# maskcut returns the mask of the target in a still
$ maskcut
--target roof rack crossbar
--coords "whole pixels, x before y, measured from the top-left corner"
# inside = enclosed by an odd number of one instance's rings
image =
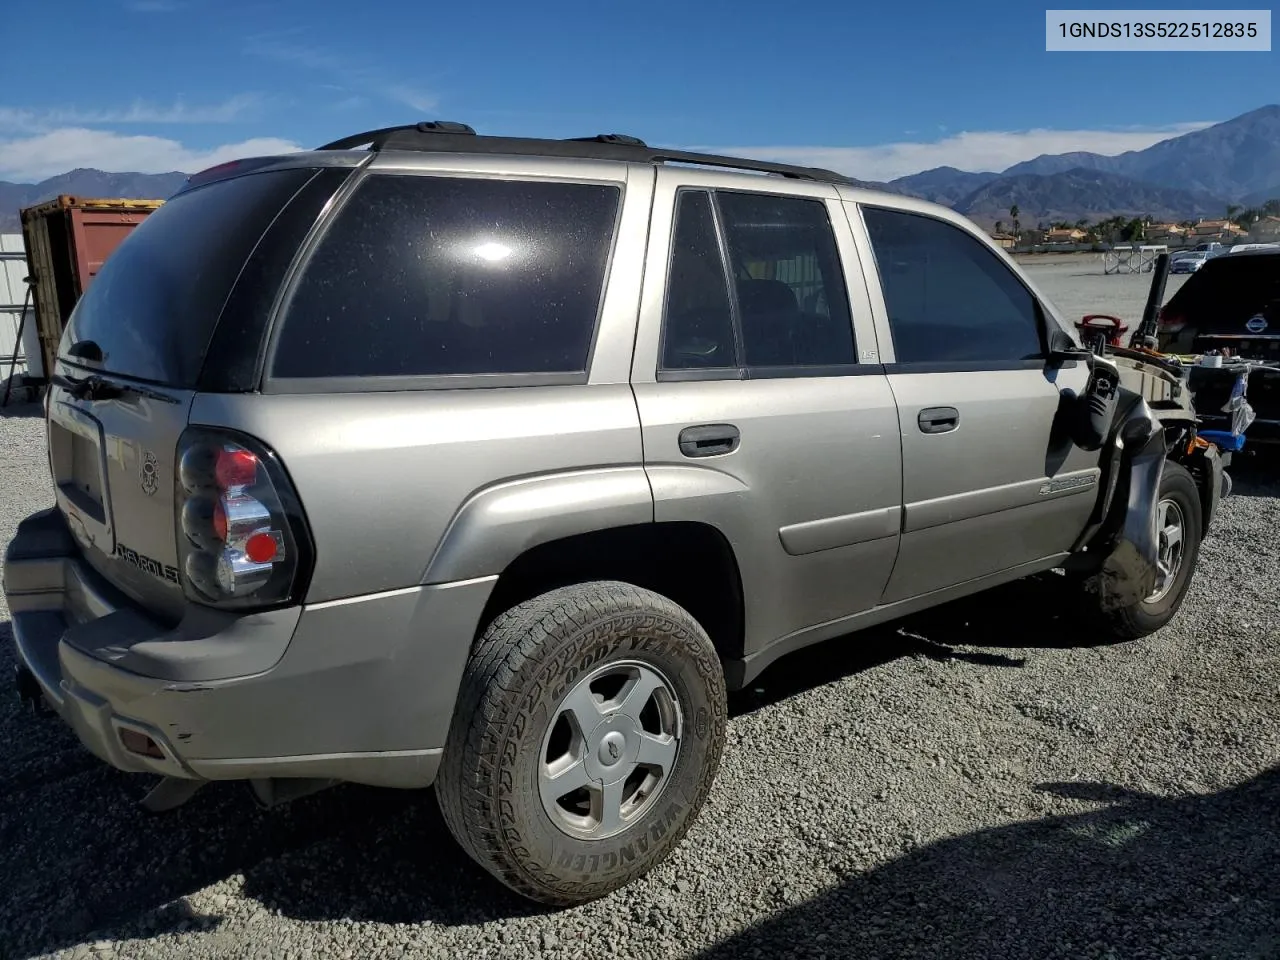
[[[417,152],[495,154],[610,160],[644,163],[679,163],[700,166],[708,166],[772,174],[795,179],[858,185],[858,181],[827,169],[695,152],[650,147],[633,137],[616,134],[606,134],[588,138],[552,139],[478,136],[468,127],[463,130],[452,129],[463,125],[433,125],[420,124],[386,128],[346,137],[318,149],[345,150],[368,144],[371,150],[400,150]]]

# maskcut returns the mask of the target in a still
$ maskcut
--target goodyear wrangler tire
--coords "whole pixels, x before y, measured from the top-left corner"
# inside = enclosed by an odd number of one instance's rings
[[[464,677],[437,782],[439,803],[449,830],[471,857],[517,893],[548,905],[565,906],[593,900],[634,881],[662,861],[681,840],[704,803],[719,766],[726,728],[726,695],[721,665],[706,632],[686,611],[665,597],[622,582],[591,582],[557,589],[512,608],[493,621],[477,644]]]

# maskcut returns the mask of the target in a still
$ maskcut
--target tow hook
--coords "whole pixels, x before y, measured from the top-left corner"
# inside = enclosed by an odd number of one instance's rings
[[[23,703],[30,703],[34,714],[38,716],[50,716],[53,712],[46,702],[43,692],[32,671],[24,665],[18,664],[15,668],[15,685],[19,700]]]

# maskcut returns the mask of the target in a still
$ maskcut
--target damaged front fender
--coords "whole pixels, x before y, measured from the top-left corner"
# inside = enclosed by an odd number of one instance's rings
[[[1143,399],[1137,398],[1127,409],[1113,436],[1113,466],[1116,480],[1103,523],[1089,542],[1085,555],[1092,558],[1092,575],[1087,582],[1087,588],[1098,595],[1100,609],[1112,610],[1137,604],[1154,592],[1157,582],[1158,545],[1155,516],[1166,460],[1167,446],[1164,426]]]

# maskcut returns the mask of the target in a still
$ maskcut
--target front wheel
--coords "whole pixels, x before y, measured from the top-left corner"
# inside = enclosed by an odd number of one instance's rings
[[[1164,468],[1156,507],[1157,553],[1157,572],[1155,588],[1144,600],[1116,609],[1091,611],[1118,640],[1137,639],[1151,634],[1168,624],[1178,612],[1190,587],[1198,559],[1203,529],[1203,517],[1199,492],[1190,473],[1179,464],[1167,462]]]
[[[540,902],[564,907],[594,899],[628,884],[662,861],[685,834],[706,799],[719,764],[726,729],[726,696],[720,661],[705,631],[689,613],[665,597],[623,582],[593,582],[556,589],[499,615],[479,639],[464,679],[437,783],[437,793],[448,828],[467,853],[513,891]]]

